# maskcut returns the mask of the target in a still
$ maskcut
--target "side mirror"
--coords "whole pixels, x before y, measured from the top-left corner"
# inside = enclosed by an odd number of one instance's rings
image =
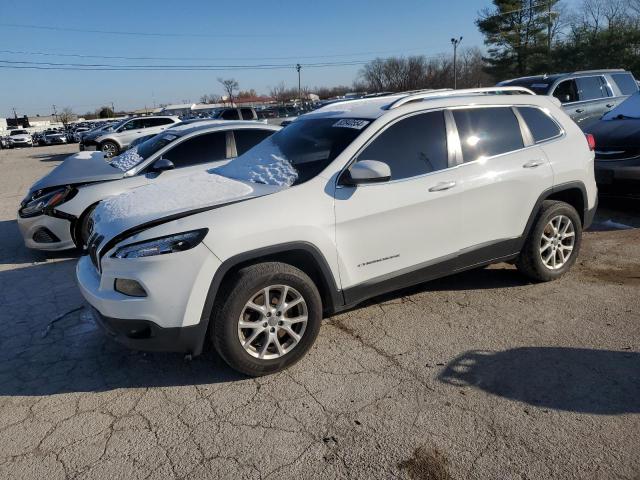
[[[383,162],[374,160],[361,160],[352,165],[342,178],[340,183],[343,185],[353,186],[365,184],[379,183],[388,182],[391,178],[391,171],[389,165]]]
[[[171,170],[175,168],[175,165],[169,159],[161,158],[159,159],[153,163],[152,170],[159,173],[164,171]]]

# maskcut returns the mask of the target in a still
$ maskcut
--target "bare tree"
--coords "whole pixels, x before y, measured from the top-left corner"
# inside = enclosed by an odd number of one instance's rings
[[[200,102],[204,104],[211,104],[220,103],[222,98],[218,95],[214,94],[205,94],[200,97]]]
[[[270,96],[279,103],[283,104],[292,98],[297,96],[297,92],[291,97],[292,90],[287,88],[284,83],[285,82],[281,82],[274,87],[270,88]]]
[[[231,105],[233,105],[235,96],[234,93],[239,87],[239,83],[234,79],[229,79],[217,78],[218,82],[222,85],[224,90],[227,95],[228,100]]]
[[[59,113],[58,114],[58,118],[61,123],[66,127],[68,123],[70,123],[76,116],[73,112],[71,108],[67,107],[66,107]]]

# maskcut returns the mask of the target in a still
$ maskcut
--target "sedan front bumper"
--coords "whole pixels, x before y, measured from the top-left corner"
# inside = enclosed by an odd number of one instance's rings
[[[56,251],[71,249],[76,247],[71,234],[72,225],[70,220],[42,214],[34,217],[23,218],[18,215],[17,222],[26,247],[39,250]]]

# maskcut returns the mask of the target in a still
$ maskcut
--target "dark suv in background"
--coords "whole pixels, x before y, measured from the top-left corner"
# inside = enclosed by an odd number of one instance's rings
[[[546,95],[556,97],[562,104],[563,110],[583,129],[591,125],[630,96],[638,92],[638,85],[632,73],[622,70],[594,70],[570,73],[524,77],[500,82],[498,86],[522,86],[530,89],[539,95]]]

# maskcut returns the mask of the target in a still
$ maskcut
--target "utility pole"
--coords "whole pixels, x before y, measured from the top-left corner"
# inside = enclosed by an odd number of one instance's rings
[[[298,74],[298,96],[300,103],[302,103],[301,92],[301,64],[297,63],[296,65],[296,69]]]
[[[115,117],[115,109],[113,101],[111,102],[112,112],[112,117],[116,118]]]
[[[17,116],[16,109],[17,108],[13,107],[14,118],[16,121],[16,126],[17,124]]]
[[[548,22],[548,68],[550,69],[551,65],[552,55],[552,1],[548,0],[547,2],[548,12],[547,10]]]
[[[52,105],[54,116],[56,120],[56,123],[58,123],[57,111],[56,110],[56,105],[54,105],[56,104]]]
[[[454,89],[457,89],[457,49],[463,38],[461,35],[459,38],[452,38],[451,41],[452,44],[454,49],[453,64],[454,87]]]

